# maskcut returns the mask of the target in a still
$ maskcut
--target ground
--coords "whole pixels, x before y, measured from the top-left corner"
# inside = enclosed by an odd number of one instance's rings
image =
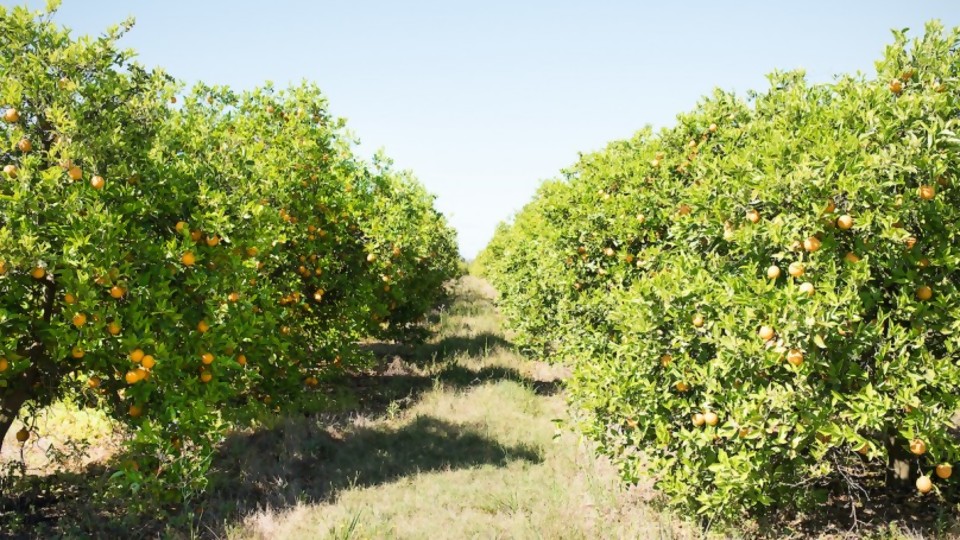
[[[255,429],[230,435],[215,458],[207,497],[158,524],[124,515],[123,506],[86,503],[109,475],[109,461],[116,437],[105,420],[62,403],[48,411],[38,432],[85,435],[92,455],[65,466],[80,473],[47,474],[58,464],[47,457],[63,441],[46,434],[24,452],[32,473],[39,474],[35,487],[0,499],[0,536],[144,537],[281,538],[484,538],[537,539],[650,538],[675,539],[719,536],[663,509],[650,486],[624,487],[615,469],[570,427],[561,383],[569,370],[523,357],[513,349],[492,302],[495,292],[482,280],[468,276],[456,284],[452,303],[433,317],[433,337],[419,347],[376,343],[368,345],[380,360],[377,369],[347,376],[335,386],[340,409],[317,415],[276,418]],[[912,524],[883,526],[853,532],[816,516],[772,530],[746,524],[733,536],[858,537],[863,534],[881,538],[921,538],[937,532],[911,533]],[[19,446],[14,448],[4,461],[19,457]],[[942,531],[932,536],[950,537],[950,532]]]

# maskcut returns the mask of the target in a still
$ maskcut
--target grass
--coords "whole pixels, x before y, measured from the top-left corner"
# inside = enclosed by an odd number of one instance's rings
[[[41,440],[28,449],[30,481],[20,492],[0,497],[0,537],[141,537],[262,539],[301,538],[361,539],[374,538],[472,538],[553,539],[634,538],[684,539],[720,536],[666,510],[650,486],[623,486],[613,465],[593,453],[590,445],[564,427],[567,414],[562,383],[569,370],[522,357],[512,349],[493,304],[494,291],[485,282],[468,276],[456,284],[452,304],[431,317],[432,338],[420,345],[366,344],[381,359],[375,370],[347,375],[333,383],[338,408],[321,413],[269,418],[258,428],[232,434],[214,455],[207,495],[161,520],[129,515],[123,501],[99,498],[119,456],[111,457],[119,436],[116,426],[101,415],[61,403],[45,411],[37,428]],[[831,521],[837,508],[769,529],[745,522],[731,537],[901,538],[950,537],[951,533],[882,518],[870,529],[849,532]],[[70,439],[88,443],[88,455],[76,463],[50,461],[40,447],[62,447]]]

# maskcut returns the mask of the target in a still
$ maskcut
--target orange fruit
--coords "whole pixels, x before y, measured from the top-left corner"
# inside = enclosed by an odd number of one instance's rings
[[[909,447],[911,453],[918,456],[926,454],[927,450],[927,446],[925,442],[920,439],[913,439],[910,443]]]
[[[900,95],[903,89],[903,83],[898,79],[894,79],[896,80],[891,81],[889,85],[889,89],[892,93],[896,95]]]
[[[840,229],[845,230],[849,230],[853,225],[853,218],[848,215],[841,215],[837,220],[837,225]]]
[[[692,322],[693,326],[699,328],[703,326],[705,322],[704,318],[701,314],[697,313],[699,314],[694,315],[692,319]]]
[[[78,328],[83,326],[87,323],[87,318],[85,314],[81,313],[78,313],[73,316],[72,321],[73,325]]]
[[[690,389],[690,385],[686,382],[681,382],[683,381],[676,383],[675,387],[677,391],[682,392],[688,392]]]
[[[667,367],[671,364],[673,359],[671,355],[667,354],[663,354],[660,359],[660,362],[663,367]]]
[[[774,337],[776,331],[772,327],[764,325],[759,328],[758,334],[761,339],[765,341],[768,341]]]
[[[96,376],[93,376],[88,379],[87,383],[90,388],[97,388],[100,386],[101,382],[100,378]]]
[[[695,427],[701,427],[705,423],[705,419],[704,414],[698,412],[692,415],[692,421]]]
[[[805,250],[812,253],[818,251],[821,247],[821,241],[815,237],[810,237],[803,241],[803,246]]]
[[[71,293],[66,293],[64,297],[65,304],[66,303],[70,305],[75,304],[77,300],[76,296]]]
[[[21,428],[16,434],[16,440],[21,443],[26,442],[30,436],[30,432],[25,428]]]
[[[936,190],[935,186],[931,185],[923,185],[918,188],[918,195],[921,199],[926,200],[933,200],[936,194]]]
[[[151,369],[156,365],[156,361],[152,355],[145,355],[140,362],[143,368],[147,369],[147,370]]]
[[[709,426],[714,427],[718,424],[719,420],[718,416],[715,412],[709,411],[703,415],[705,423]]]
[[[71,350],[71,356],[75,359],[81,359],[85,356],[85,352],[82,348],[78,346],[74,346]]]
[[[919,477],[916,481],[916,486],[918,490],[921,494],[926,494],[933,490],[933,485],[932,481],[929,476],[924,475]]]
[[[244,366],[247,364],[247,359],[245,355],[241,354],[237,357],[237,361],[239,365]]]
[[[46,276],[46,272],[44,268],[40,267],[35,267],[31,272],[31,276],[36,279],[42,279]]]
[[[143,411],[142,412],[142,407],[134,404],[131,404],[128,411],[129,416],[136,418],[141,416]]]
[[[832,213],[835,211],[836,207],[835,203],[833,199],[828,199],[827,203],[823,211],[825,213]]]
[[[175,226],[175,228],[176,232],[181,233],[182,233],[185,228],[187,227],[187,223],[184,221],[178,221]]]
[[[197,243],[202,237],[202,232],[199,230],[193,230],[190,235],[192,240]]]
[[[781,271],[779,267],[774,265],[768,268],[766,273],[768,278],[774,280],[778,279],[781,274]]]
[[[367,256],[366,260],[371,263],[377,260],[377,255],[373,253],[371,253]]]
[[[196,262],[196,257],[192,253],[188,251],[183,254],[181,258],[182,263],[186,266],[193,266]]]
[[[125,374],[125,382],[130,385],[135,384],[140,381],[140,377],[137,371],[131,370]]]
[[[926,268],[930,265],[930,261],[927,257],[923,257],[917,263],[920,268]]]
[[[33,149],[32,144],[30,140],[23,138],[18,142],[17,147],[22,153],[28,153]]]
[[[77,166],[71,166],[68,170],[68,175],[70,179],[74,181],[78,181],[82,179],[83,174],[81,168]]]
[[[246,253],[248,257],[253,257],[257,255],[259,250],[255,247],[249,247],[251,248],[247,248]]]
[[[798,367],[804,363],[804,357],[803,352],[797,349],[793,349],[789,351],[787,356],[787,360],[792,366]]]
[[[912,237],[909,237],[904,241],[905,245],[905,249],[908,251],[913,249],[918,241],[916,237],[910,236]]]
[[[708,131],[711,133],[715,133],[718,129],[718,127],[716,123],[711,123],[708,128]]]
[[[922,301],[927,301],[932,297],[933,291],[929,286],[924,285],[919,287],[918,287],[915,294],[918,299]]]
[[[119,286],[113,286],[110,290],[110,296],[115,299],[121,299],[126,293],[125,289]]]
[[[105,180],[100,176],[92,176],[90,183],[93,188],[97,190],[101,190],[105,185]]]
[[[6,371],[9,367],[9,363],[7,359],[5,358],[0,358],[0,372]]]
[[[240,298],[240,296],[238,292],[231,292],[228,296],[228,301],[234,303],[238,302]]]
[[[615,255],[615,251],[612,247],[608,247],[603,250],[604,255],[611,257]]]
[[[17,174],[17,168],[14,164],[9,164],[3,167],[3,171],[8,177],[12,178],[16,178]]]
[[[815,292],[815,288],[813,284],[809,282],[803,282],[799,287],[799,291],[804,294],[808,296],[813,296]]]
[[[217,246],[220,242],[220,238],[216,235],[209,237],[206,239],[206,243],[209,247],[213,247]]]
[[[760,220],[760,215],[758,211],[754,209],[750,209],[750,210],[746,212],[746,219],[752,223],[757,224]]]
[[[210,328],[209,324],[204,320],[201,320],[197,325],[197,331],[201,333],[206,333]]]
[[[691,214],[692,210],[692,209],[689,205],[684,203],[679,206],[678,211],[679,215],[684,216]]]
[[[18,122],[20,118],[19,111],[14,108],[10,108],[5,111],[3,117],[5,122],[9,123],[13,123]]]
[[[5,275],[8,269],[5,261],[1,260],[0,261],[0,275]]]
[[[952,465],[948,463],[944,463],[936,466],[936,470],[935,471],[938,478],[945,479],[949,479],[952,475]]]
[[[145,356],[144,351],[138,348],[131,352],[128,356],[131,361],[135,363],[140,363]]]
[[[861,259],[852,251],[847,253],[844,257],[845,261],[852,264],[858,263]]]
[[[212,364],[215,359],[214,355],[210,353],[203,353],[201,356],[202,363],[206,365],[208,365]]]
[[[201,372],[200,377],[201,382],[206,383],[210,382],[212,380],[213,376],[211,372],[206,370],[205,370]]]
[[[798,261],[790,264],[788,268],[788,272],[791,276],[796,278],[804,275],[805,271],[804,265]]]
[[[119,334],[120,333],[122,329],[119,323],[115,322],[111,322],[108,326],[107,330],[110,334],[115,336]]]

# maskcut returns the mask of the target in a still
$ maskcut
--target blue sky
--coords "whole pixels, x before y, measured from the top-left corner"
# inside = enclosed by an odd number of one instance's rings
[[[139,51],[141,63],[163,67],[180,79],[249,88],[269,79],[280,85],[305,79],[316,81],[329,96],[333,113],[344,117],[363,142],[362,152],[369,155],[382,146],[401,168],[411,169],[438,198],[438,205],[458,230],[463,254],[470,258],[487,243],[496,225],[524,205],[540,183],[576,161],[578,153],[600,149],[611,140],[627,137],[644,125],[665,126],[716,86],[740,92],[765,87],[764,75],[774,69],[806,68],[810,81],[829,81],[834,74],[855,71],[873,72],[873,63],[891,40],[889,29],[909,27],[917,33],[928,19],[939,18],[950,27],[960,25],[960,3],[956,0],[733,2],[522,1],[375,1],[65,0],[56,20],[86,35],[133,15],[138,23],[123,43]],[[44,0],[30,0],[28,6],[42,7]]]

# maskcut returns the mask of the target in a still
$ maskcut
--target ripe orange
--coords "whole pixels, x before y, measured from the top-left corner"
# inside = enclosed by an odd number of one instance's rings
[[[682,392],[688,392],[690,389],[690,385],[686,382],[681,382],[683,381],[676,383],[675,387],[677,391]]]
[[[698,412],[692,415],[692,421],[695,427],[699,427],[703,426],[705,422],[705,418],[704,414]]]
[[[237,361],[239,365],[244,366],[247,364],[247,359],[245,355],[241,354],[237,357]]]
[[[930,265],[930,261],[927,257],[923,257],[917,263],[920,268],[926,268]]]
[[[131,404],[128,410],[129,416],[136,418],[141,416],[143,411],[141,406],[135,405],[136,404]]]
[[[804,363],[804,357],[803,352],[797,349],[793,349],[789,351],[787,356],[787,360],[792,366],[798,367]]]
[[[759,328],[758,334],[761,339],[765,341],[768,341],[774,337],[776,331],[772,327],[764,325]]]
[[[77,300],[76,296],[71,293],[66,293],[64,296],[64,300],[67,304],[71,305],[75,304]]]
[[[211,372],[206,370],[205,370],[201,372],[200,377],[201,382],[205,383],[209,383],[212,380],[213,376]]]
[[[896,80],[891,81],[889,85],[889,89],[892,93],[896,95],[900,95],[903,89],[903,83],[898,79],[894,79]]]
[[[910,443],[909,447],[911,453],[918,456],[926,454],[927,450],[927,446],[925,442],[921,439],[913,439]]]
[[[21,428],[16,434],[16,438],[18,442],[23,443],[28,440],[30,436],[30,432],[25,428]]]
[[[247,248],[246,253],[248,257],[255,257],[258,253],[258,249],[255,247],[249,247],[251,248]]]
[[[918,299],[922,301],[927,301],[932,297],[933,291],[929,286],[924,285],[919,287],[918,287],[915,294]]]
[[[746,219],[752,223],[757,224],[760,220],[760,215],[758,211],[754,209],[750,209],[750,210],[746,212]]]
[[[14,123],[18,122],[20,118],[19,111],[14,108],[10,108],[5,111],[3,117],[5,122],[10,123]]]
[[[201,356],[202,362],[203,364],[208,365],[212,364],[215,359],[214,355],[210,353],[203,353]]]
[[[9,363],[7,359],[5,358],[0,358],[0,372],[6,371],[9,367]]]
[[[373,253],[371,253],[367,256],[366,260],[371,263],[377,260],[377,255]]]
[[[933,490],[933,485],[932,481],[929,476],[924,475],[919,477],[916,481],[916,486],[918,490],[921,494],[926,494]]]
[[[17,168],[14,164],[9,164],[3,167],[3,171],[8,177],[12,178],[16,178],[17,174]]]
[[[673,359],[671,355],[667,354],[665,354],[661,356],[660,361],[662,367],[667,367],[671,364]]]
[[[141,365],[146,369],[152,369],[156,365],[156,361],[152,355],[144,355],[141,361]]]
[[[202,237],[202,232],[199,230],[193,230],[190,235],[192,240],[197,243]]]
[[[187,227],[187,223],[183,221],[178,221],[175,226],[175,228],[176,232],[181,233],[182,233],[185,228]]]
[[[140,379],[139,375],[137,371],[131,370],[125,374],[125,382],[130,385],[136,384]]]
[[[115,299],[121,299],[126,293],[125,289],[119,286],[113,286],[110,290],[110,296]]]
[[[74,181],[78,181],[82,179],[82,170],[80,167],[73,165],[68,170],[68,175],[70,179]]]
[[[217,246],[220,242],[220,238],[216,235],[209,237],[206,239],[206,243],[209,247],[213,247]]]
[[[105,185],[105,180],[100,176],[95,176],[91,178],[90,184],[93,188],[97,190],[101,190]]]
[[[90,388],[94,388],[94,389],[99,387],[101,383],[101,379],[97,376],[93,376],[88,379],[87,383]]]
[[[827,204],[822,212],[827,213],[832,213],[835,211],[836,207],[835,203],[833,199],[828,199]]]
[[[853,225],[853,218],[848,215],[841,215],[837,220],[837,225],[840,229],[845,230],[849,230]]]
[[[186,266],[193,266],[196,262],[195,255],[188,251],[183,254],[181,258],[182,263]]]
[[[923,185],[918,188],[918,195],[921,199],[926,200],[933,200],[936,194],[936,190],[935,186],[931,185]]]
[[[699,328],[703,326],[705,322],[704,318],[701,314],[697,313],[699,314],[694,315],[692,319],[692,322],[693,326]]]
[[[240,297],[239,293],[237,292],[231,292],[228,296],[228,301],[232,303],[235,303],[239,301]]]
[[[803,246],[805,250],[812,253],[818,251],[821,247],[821,242],[818,238],[814,237],[810,237],[803,241]]]
[[[708,128],[708,131],[711,133],[715,133],[718,129],[718,127],[716,123],[711,123]]]
[[[23,153],[28,153],[33,149],[32,144],[30,140],[23,138],[17,144],[17,148]]]
[[[130,353],[128,357],[132,362],[137,363],[141,362],[145,355],[143,350],[138,348],[134,350]]]
[[[31,272],[31,276],[36,279],[42,279],[46,276],[46,272],[44,268],[40,267],[35,267]]]
[[[85,314],[81,313],[78,313],[73,316],[72,321],[73,325],[78,328],[83,326],[87,323],[87,318]]]
[[[815,288],[813,284],[809,282],[803,282],[799,287],[799,291],[804,294],[808,296],[813,296],[815,292]]]
[[[775,266],[770,266],[767,270],[767,275],[768,279],[777,280],[781,274],[781,271],[779,267],[774,265]]]
[[[717,414],[713,411],[709,411],[704,414],[704,419],[705,423],[709,426],[714,427],[718,424],[719,418]]]
[[[684,216],[691,214],[692,210],[692,209],[689,205],[684,203],[679,206],[678,211],[679,215]]]
[[[858,263],[861,259],[852,251],[847,253],[844,257],[845,261],[852,264]]]
[[[804,266],[801,262],[797,261],[790,264],[788,268],[788,272],[792,277],[797,278],[805,274],[805,270]]]
[[[917,242],[917,238],[912,236],[910,237],[909,237],[904,241],[905,245],[905,250],[908,250],[906,251],[912,250],[915,246]]]
[[[208,322],[206,321],[201,321],[197,323],[197,332],[199,332],[202,334],[206,334],[210,329],[210,325],[206,323]]]
[[[119,334],[120,333],[122,329],[119,323],[115,322],[111,322],[108,326],[107,330],[110,334],[115,336]]]
[[[611,257],[615,255],[615,251],[612,247],[608,247],[603,250],[604,255]]]
[[[942,479],[949,479],[952,475],[952,465],[948,463],[944,463],[936,466],[936,470],[935,471],[937,476]]]

